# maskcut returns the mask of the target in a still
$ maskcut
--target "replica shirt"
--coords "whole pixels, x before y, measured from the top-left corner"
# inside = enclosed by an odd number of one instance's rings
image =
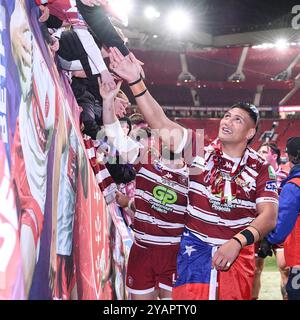
[[[221,245],[248,226],[257,217],[256,205],[260,203],[267,202],[278,203],[277,187],[275,177],[275,173],[271,166],[267,165],[261,157],[252,149],[247,147],[242,158],[235,159],[228,156],[222,152],[220,142],[216,140],[205,149],[204,158],[196,157],[193,162],[190,172],[189,181],[189,187],[186,228],[201,240],[211,245],[217,246]],[[199,169],[196,175],[195,168]]]
[[[136,211],[133,224],[134,233],[136,242],[144,246],[159,245],[170,245],[179,244],[184,227],[185,213],[187,204],[188,182],[188,175],[186,167],[179,169],[171,169],[167,167],[159,161],[154,161],[153,164],[138,165],[136,179],[136,192],[135,201]]]

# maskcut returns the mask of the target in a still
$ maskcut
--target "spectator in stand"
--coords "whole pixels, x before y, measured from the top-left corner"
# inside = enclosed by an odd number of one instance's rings
[[[143,117],[142,114],[138,113],[134,113],[129,116],[132,126],[132,129],[130,135],[130,137],[134,139],[135,140],[139,141],[141,135],[139,134],[144,131],[143,130],[143,129],[148,128],[150,129],[147,123]],[[149,142],[151,146],[155,145],[155,141],[156,139],[154,135],[152,135]],[[154,149],[153,152],[155,152]]]
[[[81,123],[83,124],[83,133],[89,136],[96,141],[98,132],[101,130],[102,122],[102,107],[92,94],[82,86],[78,85],[77,81],[72,82],[72,89],[78,104],[82,109],[80,116]]]
[[[59,61],[63,69],[73,71],[84,69],[86,77],[97,77],[100,73],[102,82],[110,84],[109,80],[110,81],[114,81],[112,76],[109,72],[101,55],[99,61],[102,59],[101,63],[101,67],[96,67],[89,55],[84,44],[73,29],[67,30],[60,29],[60,30],[54,33],[54,35],[59,41],[59,49],[58,51]],[[101,53],[95,42],[90,47],[90,51],[95,50],[96,57],[95,58],[97,62],[97,55]]]
[[[124,132],[127,136],[129,135],[132,129],[132,126],[131,121],[128,117],[124,116],[126,117],[123,117],[119,119],[120,123],[121,126]]]
[[[278,221],[274,230],[267,236],[263,246],[261,246],[261,255],[265,257],[271,253],[271,244],[282,243],[284,240],[284,252],[286,264],[290,269],[288,281],[286,287],[288,298],[288,300],[300,300],[299,275],[300,277],[300,193],[300,137],[292,137],[287,141],[286,148],[292,168],[287,178],[281,183],[282,190],[279,199],[279,206]]]
[[[276,179],[278,189],[280,194],[281,185],[282,181],[287,178],[288,172],[281,169],[280,162],[280,157],[281,153],[279,148],[275,144],[271,143],[263,143],[259,149],[258,152],[263,158],[271,166],[269,170],[274,170],[274,176]],[[281,277],[281,282],[280,286],[283,299],[287,300],[286,285],[288,278],[289,270],[286,266],[284,255],[283,243],[273,246],[273,250],[276,257],[277,264]],[[255,260],[256,266],[254,280],[252,297],[253,301],[258,299],[261,285],[261,274],[263,270],[264,266],[264,258],[258,256],[260,244],[258,241],[255,246]]]
[[[147,127],[148,125],[145,120],[143,116],[141,115],[143,114],[138,113],[134,113],[130,115],[130,119],[133,126],[133,129],[143,127]]]
[[[50,14],[56,17],[61,20],[61,26],[67,26],[68,24],[72,26],[72,31],[68,32],[74,32],[78,38],[84,49],[87,54],[88,62],[93,75],[97,74],[101,74],[101,81],[115,89],[115,83],[110,73],[107,68],[102,56],[101,52],[87,26],[85,22],[79,14],[76,7],[71,5],[71,1],[67,0],[48,0],[36,0],[36,2],[40,7],[42,11],[42,15],[40,18],[41,21],[47,21]],[[77,53],[77,50],[71,49],[72,47],[68,49],[65,46],[65,51],[69,51],[69,55],[71,54],[73,55]],[[77,44],[78,41],[73,40],[74,45]],[[77,59],[72,59],[65,59],[69,61]],[[61,41],[67,41],[62,38]],[[43,6],[43,5],[47,4],[47,7]],[[60,38],[59,34],[56,36]],[[48,10],[48,16],[46,15]],[[61,52],[57,53],[61,55]]]
[[[144,77],[144,72],[142,68],[143,63],[137,59],[135,57],[132,52],[129,51],[125,44],[124,40],[118,31],[114,27],[108,18],[107,13],[113,15],[118,21],[120,18],[113,10],[109,4],[109,1],[105,0],[76,0],[76,3],[78,10],[95,36],[99,41],[103,45],[107,48],[113,47],[117,47],[123,55],[127,57],[127,59],[131,59],[136,62],[139,67],[139,71]]]
[[[71,1],[61,0],[55,0],[51,1],[41,1],[48,6],[46,7],[42,5],[39,7],[42,11],[42,15],[39,19],[43,21],[47,21],[50,14],[56,17],[61,20],[61,26],[72,25],[72,30],[78,37],[83,46],[85,51],[87,54],[88,62],[91,68],[93,74],[101,74],[101,80],[106,84],[115,88],[115,83],[112,77],[107,68],[102,56],[101,52],[87,26],[80,15],[79,15],[76,7],[72,5]],[[41,0],[36,0],[36,4],[40,4]],[[59,38],[61,36],[55,35]],[[75,50],[73,54],[77,51]]]
[[[108,17],[105,10],[105,6],[108,1],[99,0],[76,0],[76,4],[79,11],[82,16],[98,40],[104,45],[108,48],[114,46],[118,48],[122,53],[125,57],[130,53],[124,42],[113,26]]]
[[[100,135],[102,123],[102,99],[98,91],[97,93],[98,85],[97,79],[93,78],[83,78],[73,77],[72,80],[71,85],[73,92],[78,104],[82,109],[81,115],[80,116],[83,127],[83,133],[88,135],[94,140],[103,138]],[[129,104],[128,99],[121,90],[115,99],[115,104],[116,112],[119,117],[123,117]]]
[[[126,185],[130,183],[135,180],[136,172],[132,165],[123,161],[116,147],[112,144],[111,149],[115,149],[114,159],[108,159],[106,166],[111,175],[114,180],[118,185],[118,189],[121,191],[122,189],[126,194]],[[131,123],[129,117],[123,117],[119,119],[120,125],[125,136],[128,136],[131,130]]]
[[[173,291],[173,299],[251,299],[254,273],[254,248],[253,244],[275,227],[276,223],[278,204],[277,186],[273,175],[270,175],[269,167],[254,150],[248,146],[253,139],[256,132],[259,118],[258,110],[253,104],[245,103],[237,103],[226,112],[220,123],[218,138],[205,149],[203,158],[200,150],[196,150],[197,154],[189,171],[189,187],[187,211],[185,225],[178,256],[177,272],[178,276]],[[129,83],[130,88],[135,97],[139,109],[152,129],[157,129],[163,142],[170,145],[175,154],[180,153],[183,149],[186,156],[196,140],[196,132],[187,130],[166,117],[162,109],[151,95],[146,87],[140,74],[139,65],[132,60],[126,58],[115,48],[110,48],[111,69]]]

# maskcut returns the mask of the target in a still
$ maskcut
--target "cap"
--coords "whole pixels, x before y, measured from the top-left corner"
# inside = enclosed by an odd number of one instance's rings
[[[288,139],[286,145],[286,152],[289,154],[287,155],[291,155],[295,157],[300,157],[300,137],[292,137]]]
[[[237,108],[245,110],[253,120],[256,126],[258,126],[257,125],[259,121],[259,111],[257,107],[253,104],[244,102],[239,102],[230,107],[230,109]]]

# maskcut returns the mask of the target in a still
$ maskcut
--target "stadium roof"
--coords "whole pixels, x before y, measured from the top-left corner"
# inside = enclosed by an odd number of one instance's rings
[[[300,25],[300,15],[297,19],[298,10],[292,13],[292,8],[298,4],[296,0],[213,0],[135,0],[134,4],[135,8],[134,12],[129,19],[130,23],[125,32],[130,40],[130,44],[134,47],[165,49],[194,49],[206,47],[220,47],[242,45],[251,45],[275,41],[279,38],[284,38],[290,41],[300,41],[299,30],[292,26],[292,21],[297,24],[298,20]],[[189,32],[177,36],[168,31],[164,24],[164,18],[170,10],[178,7],[184,8],[189,12],[192,19],[192,27]],[[143,11],[146,5],[153,5],[161,14],[159,18],[155,20],[147,20],[143,15]],[[180,25],[182,21],[176,22]]]

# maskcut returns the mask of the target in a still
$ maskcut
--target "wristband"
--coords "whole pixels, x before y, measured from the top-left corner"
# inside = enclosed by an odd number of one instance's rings
[[[242,250],[243,247],[242,242],[238,239],[240,238],[238,238],[234,236],[234,237],[231,238],[238,242]]]
[[[143,80],[142,76],[140,74],[140,78],[137,80],[133,82],[127,84],[130,86],[132,86],[138,83]]]
[[[136,95],[134,95],[135,98],[140,97],[145,94],[148,90],[146,89],[140,93]]]
[[[261,239],[261,234],[259,230],[255,227],[251,225],[247,226],[250,227],[254,228],[257,232],[259,236],[259,239]]]
[[[139,94],[144,93],[145,90],[147,89],[145,85],[143,80],[141,79],[140,81],[135,84],[133,84],[130,88],[134,96],[138,96]]]
[[[248,229],[246,229],[240,232],[240,234],[241,234],[246,238],[247,242],[246,246],[247,245],[249,245],[254,243],[255,241],[255,239],[253,233]]]

